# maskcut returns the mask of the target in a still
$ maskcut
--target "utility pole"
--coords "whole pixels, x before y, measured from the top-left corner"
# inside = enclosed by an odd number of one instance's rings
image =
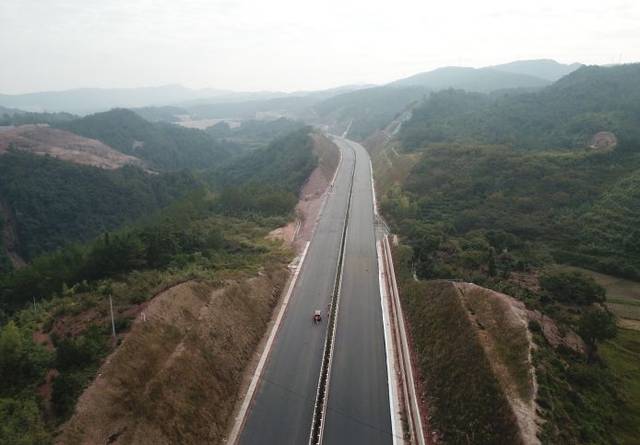
[[[113,309],[112,298],[111,294],[109,294],[109,298],[110,310],[111,318],[112,332],[114,347],[116,344],[116,335],[114,318]]]

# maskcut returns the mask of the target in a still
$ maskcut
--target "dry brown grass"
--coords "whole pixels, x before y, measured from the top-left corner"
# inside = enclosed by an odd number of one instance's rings
[[[264,332],[287,275],[285,265],[272,265],[257,277],[228,283],[219,288],[196,282],[189,282],[178,285],[157,296],[145,310],[146,322],[138,317],[125,341],[105,362],[96,379],[81,397],[71,420],[64,426],[57,442],[63,444],[193,444],[222,442],[238,394],[243,372]]]
[[[477,329],[477,333],[494,373],[514,410],[525,444],[539,443],[537,436],[537,420],[535,400],[536,386],[534,368],[532,362],[532,339],[528,329],[527,313],[523,303],[508,296],[470,283],[455,283],[456,288],[460,291],[464,305]]]

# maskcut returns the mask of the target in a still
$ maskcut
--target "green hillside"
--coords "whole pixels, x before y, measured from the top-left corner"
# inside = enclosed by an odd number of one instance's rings
[[[40,254],[55,250],[70,242],[86,241],[105,231],[116,228],[168,205],[198,186],[196,180],[188,173],[173,173],[150,175],[135,167],[126,167],[115,170],[103,170],[98,168],[73,164],[48,157],[37,156],[22,152],[11,152],[0,156],[0,196],[14,213],[17,225],[16,229],[21,247],[21,253],[27,261]]]
[[[345,126],[351,123],[348,136],[354,139],[364,139],[376,130],[383,128],[399,113],[403,111],[409,104],[423,99],[428,92],[426,88],[419,86],[402,87],[398,86],[385,86],[364,89],[339,95],[325,100],[314,106],[314,110],[324,123],[340,123]]]
[[[620,268],[623,275],[637,276],[636,270],[640,270],[640,163],[635,163],[635,170],[615,183],[612,187],[608,187],[589,210],[584,214],[581,234],[581,238],[587,242],[582,249],[586,254],[596,257],[606,256],[609,252],[616,252],[619,257]]]
[[[279,118],[274,120],[248,120],[242,121],[240,125],[236,127],[232,127],[225,122],[220,122],[215,125],[208,127],[205,131],[215,139],[222,139],[228,143],[235,143],[237,146],[236,151],[242,150],[244,151],[253,149],[266,147],[272,140],[286,135],[302,128],[305,125],[301,122],[285,118]]]
[[[586,267],[594,267],[609,272],[640,278],[640,258],[636,241],[638,214],[637,200],[639,191],[637,170],[640,166],[639,154],[543,152],[524,153],[502,146],[460,145],[434,145],[424,151],[421,160],[413,169],[400,191],[393,189],[383,207],[408,236],[415,249],[417,271],[426,278],[448,278],[459,275],[471,280],[476,269],[486,267],[483,259],[490,246],[499,252],[507,248],[512,261],[520,267],[541,266],[553,256],[559,261],[570,261]]]
[[[606,68],[594,66],[580,68],[552,85],[538,92],[523,94],[504,94],[494,97],[459,91],[445,91],[433,94],[415,110],[412,118],[401,131],[400,139],[407,148],[417,148],[433,142],[476,141],[492,144],[507,144],[520,148],[532,149],[545,148],[574,148],[588,145],[593,135],[601,130],[615,133],[623,147],[640,140],[640,85],[637,80],[640,76],[640,63]]]
[[[7,171],[15,176],[2,185],[12,184],[18,198],[28,191],[27,210],[34,208],[56,218],[58,225],[78,224],[68,230],[81,230],[88,217],[110,221],[111,215],[99,213],[109,207],[122,211],[117,204],[124,203],[129,211],[140,212],[150,216],[114,231],[104,226],[105,233],[86,243],[70,245],[49,254],[37,257],[25,268],[0,275],[0,441],[4,443],[51,444],[59,428],[72,415],[77,399],[96,374],[105,357],[116,348],[111,339],[108,296],[113,298],[116,329],[121,340],[146,303],[159,293],[180,283],[191,281],[207,293],[233,282],[251,281],[251,288],[256,285],[255,276],[270,275],[275,268],[283,272],[292,254],[279,243],[265,239],[268,233],[288,220],[296,203],[296,192],[316,163],[306,127],[246,156],[247,165],[235,164],[227,171],[221,189],[210,193],[203,188],[193,189],[193,179],[187,173],[149,175],[133,168],[105,171],[19,153],[4,154],[0,159],[3,169],[0,179],[4,181]],[[160,201],[183,187],[191,192],[154,214],[144,200],[153,196]],[[255,318],[255,301],[233,298],[251,306],[245,310]],[[50,393],[42,395],[40,389],[48,375]],[[264,290],[274,300],[280,288]],[[16,175],[20,173],[29,180],[16,185]],[[37,337],[51,339],[50,347],[43,346]],[[174,338],[174,331],[169,331],[166,338]],[[22,221],[30,221],[17,211]],[[265,326],[269,317],[262,313]],[[246,288],[236,286],[236,293]],[[81,212],[92,209],[87,216]]]
[[[24,112],[17,110],[4,110],[0,109],[0,126],[15,126],[29,124],[47,124],[54,125],[60,123],[68,122],[78,118],[78,116],[66,112],[48,113],[40,113]]]
[[[63,124],[59,124],[58,127],[86,137],[97,139],[124,153],[136,156],[149,162],[152,168],[167,171],[185,169],[203,169],[218,165],[232,155],[225,145],[215,140],[204,131],[186,128],[163,122],[153,123],[146,120],[134,112],[126,109],[115,109],[107,112],[95,114]]]
[[[623,349],[638,342],[638,329],[624,317],[618,320],[609,312],[605,290],[588,274],[592,271],[640,281],[640,105],[640,64],[607,68],[583,67],[537,93],[487,95],[450,90],[434,93],[419,107],[397,137],[404,147],[387,147],[387,158],[377,162],[378,168],[399,168],[401,158],[414,160],[408,175],[385,174],[399,179],[387,186],[381,201],[383,213],[401,239],[405,273],[409,278],[403,285],[410,316],[417,322],[413,338],[427,338],[433,331],[420,320],[430,299],[431,279],[463,280],[503,292],[521,300],[529,310],[539,311],[563,333],[576,331],[586,343],[586,353],[551,342],[537,321],[530,321],[529,329],[538,347],[534,355],[538,385],[537,411],[545,421],[538,435],[543,444],[635,443],[628,439],[639,436],[637,391],[628,391],[628,382],[636,376],[635,355]],[[594,133],[607,130],[616,134],[619,144],[605,149],[586,148]],[[417,299],[413,289],[418,286],[424,287]],[[460,379],[466,385],[475,376]],[[630,304],[638,301],[625,295]]]
[[[255,212],[270,214],[281,214],[290,211],[295,205],[299,190],[317,164],[317,160],[312,151],[312,141],[309,135],[310,128],[304,127],[288,135],[275,139],[265,148],[255,150],[210,173],[209,179],[213,187],[221,191],[219,205],[225,212],[233,214],[243,214]]]

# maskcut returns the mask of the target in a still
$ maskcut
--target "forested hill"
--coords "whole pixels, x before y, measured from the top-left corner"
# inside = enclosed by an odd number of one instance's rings
[[[312,151],[312,141],[309,135],[310,127],[304,127],[287,135],[275,139],[265,148],[254,150],[226,165],[210,172],[210,181],[213,187],[223,192],[218,203],[224,211],[235,213],[250,211],[256,211],[269,214],[285,213],[296,205],[298,192],[317,164],[317,160]]]
[[[358,140],[364,139],[377,130],[386,126],[394,117],[405,109],[410,104],[422,99],[428,94],[429,90],[422,86],[382,86],[363,89],[339,95],[325,100],[314,106],[314,111],[323,123],[335,126],[335,131],[342,132],[348,128],[348,137]]]
[[[268,147],[251,152],[230,164],[216,170],[216,184],[223,187],[253,182],[269,184],[297,190],[307,178],[314,164],[314,160],[311,154],[311,146],[312,142],[309,137],[310,127],[304,127],[285,136],[280,137],[271,142]]]
[[[58,124],[58,127],[86,137],[97,139],[124,153],[136,156],[149,162],[152,168],[167,171],[185,169],[203,169],[218,165],[230,157],[230,148],[222,142],[218,142],[204,131],[186,128],[167,123],[153,123],[146,120],[134,112],[126,109],[114,109],[107,112],[99,113],[69,122]]]
[[[595,133],[602,131],[612,131],[619,140],[620,147],[633,145],[634,141],[640,140],[640,63],[611,67],[586,66],[577,70],[538,92],[519,94],[504,94],[493,97],[482,94],[451,90],[434,93],[418,107],[414,111],[412,119],[406,123],[400,134],[400,139],[405,147],[416,148],[435,142],[472,141],[495,144],[508,144],[515,147],[531,149],[542,148],[571,148],[588,146]]]
[[[297,202],[296,192],[317,163],[306,128],[274,141],[267,148],[255,150],[226,170],[224,183],[211,190],[197,188],[158,212],[137,205],[136,197],[145,193],[162,197],[169,187],[189,186],[190,178],[187,172],[150,175],[129,166],[111,172],[17,152],[0,156],[0,164],[11,156],[20,158],[8,165],[14,172],[13,181],[22,173],[17,185],[32,192],[25,206],[43,205],[42,214],[57,218],[57,226],[84,224],[87,217],[100,221],[111,217],[100,210],[110,205],[151,215],[117,230],[110,230],[84,244],[77,243],[36,258],[24,268],[0,275],[0,432],[0,444],[48,444],[60,439],[60,427],[73,413],[77,399],[98,371],[106,356],[117,348],[110,337],[112,323],[108,316],[112,298],[118,345],[140,313],[156,295],[181,283],[196,289],[193,300],[212,301],[223,312],[240,304],[253,309],[240,312],[253,319],[260,318],[266,329],[268,313],[281,289],[281,284],[260,287],[258,280],[278,272],[283,286],[286,266],[292,258],[288,248],[266,237],[268,233],[288,221]],[[163,320],[159,325],[159,337],[145,337],[144,347],[171,342],[168,352],[181,343],[182,333]],[[218,367],[218,356],[231,357],[229,362],[234,372],[220,381],[229,381],[240,372],[252,346],[240,351],[242,359],[229,356],[226,343],[222,355],[214,353],[207,359]],[[187,428],[202,435],[211,429],[211,416],[206,416],[206,428],[191,428],[192,404],[183,405]],[[255,312],[254,288],[265,298],[265,310]],[[83,215],[79,213],[87,204],[97,207],[95,214]],[[190,313],[182,304],[175,312],[181,320]],[[217,326],[216,319],[205,317],[201,323]],[[229,401],[230,414],[234,396],[226,394],[220,400]],[[188,300],[190,294],[175,293],[180,301]],[[199,376],[212,368],[206,366],[192,375]],[[233,294],[218,294],[226,286],[233,290]],[[241,321],[239,329],[257,329]],[[217,434],[224,432],[223,421],[218,421]],[[228,295],[228,304],[218,299],[217,295]],[[217,327],[228,333],[229,322]],[[199,356],[202,342],[195,336]],[[194,443],[212,442],[207,439],[194,439]],[[215,410],[222,405],[214,400]]]
[[[405,269],[404,296],[416,286],[439,287],[429,279],[468,281],[517,298],[528,310],[542,313],[542,323],[532,319],[527,323],[536,345],[534,356],[537,389],[536,412],[542,421],[537,436],[541,443],[560,444],[637,443],[640,409],[638,346],[640,339],[637,310],[640,280],[640,64],[613,67],[583,67],[537,93],[489,95],[452,90],[432,94],[413,114],[398,136],[404,147],[391,140],[374,161],[379,173],[382,213],[400,239],[396,257]],[[457,422],[463,427],[449,433],[449,441],[465,443],[465,436],[455,437],[476,414],[465,405],[449,403],[451,398],[425,397],[435,424],[450,426]],[[411,296],[407,311],[414,320],[414,338],[439,338],[437,323],[423,323],[425,311],[415,313]],[[562,338],[573,332],[584,341],[584,351],[555,343],[542,326],[545,319],[555,324]],[[617,145],[592,143],[593,134],[609,131],[618,137]],[[478,374],[469,371],[454,383],[463,388],[474,384]],[[429,313],[450,327],[449,311]],[[429,358],[421,351],[424,375],[433,371]],[[488,329],[473,313],[480,330]],[[452,385],[447,373],[440,381]],[[423,290],[416,298],[429,297]]]
[[[106,170],[89,166],[82,166],[51,158],[15,151],[0,156],[0,198],[15,216],[15,221],[21,255],[28,261],[40,254],[58,249],[71,242],[86,241],[107,230],[111,230],[157,210],[184,196],[199,185],[190,173],[180,172],[151,175],[135,167],[125,167],[114,170]]]

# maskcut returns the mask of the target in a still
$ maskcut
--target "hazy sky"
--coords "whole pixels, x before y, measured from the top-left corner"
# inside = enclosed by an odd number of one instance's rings
[[[481,66],[528,58],[553,58],[561,62],[606,63],[640,61],[640,0],[486,0],[480,1],[434,0],[326,0],[313,2],[302,0],[159,0],[0,0],[0,93],[13,93],[82,87],[130,87],[179,83],[187,86],[242,90],[283,90],[318,89],[353,83],[381,83],[445,65]]]

